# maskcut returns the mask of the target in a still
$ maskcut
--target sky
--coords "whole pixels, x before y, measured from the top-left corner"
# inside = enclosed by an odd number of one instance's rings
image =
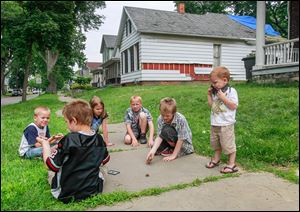
[[[140,7],[141,8],[155,9],[169,11],[175,11],[175,5],[173,1],[105,1],[106,5],[105,9],[98,10],[95,12],[105,16],[104,23],[100,26],[99,30],[92,30],[85,33],[87,38],[86,43],[86,48],[84,52],[86,56],[88,62],[102,62],[102,54],[100,54],[100,50],[102,38],[102,34],[117,35],[120,23],[123,7],[124,6]]]

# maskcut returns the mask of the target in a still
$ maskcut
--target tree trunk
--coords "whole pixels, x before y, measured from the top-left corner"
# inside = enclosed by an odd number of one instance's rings
[[[13,57],[9,56],[8,57],[1,59],[1,95],[6,93],[5,82],[5,77],[8,75],[9,71],[8,71],[5,73],[7,67],[8,67],[12,60],[11,58]]]
[[[52,71],[48,76],[47,79],[48,77],[49,82],[48,89],[47,87],[47,92],[52,93],[57,93],[57,85],[55,79],[55,77]]]
[[[5,80],[5,74],[4,76],[5,69],[2,65],[1,63],[1,95],[5,93],[5,88],[4,84]]]
[[[47,73],[47,78],[49,82],[48,89],[47,87],[47,92],[52,93],[57,93],[57,86],[56,82],[55,77],[53,74],[53,69],[57,61],[59,53],[56,53],[48,49],[46,51],[46,55]]]
[[[27,93],[28,79],[30,72],[32,60],[32,45],[33,44],[29,45],[29,51],[27,57],[27,62],[25,71],[24,76],[23,87],[22,98],[22,102],[25,102],[26,100]]]

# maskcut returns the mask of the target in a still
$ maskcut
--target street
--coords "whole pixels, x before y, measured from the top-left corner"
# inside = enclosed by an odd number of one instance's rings
[[[1,106],[4,105],[13,104],[21,102],[22,98],[22,96],[8,96],[6,97],[2,97],[1,100]],[[29,96],[28,94],[26,99],[28,100],[34,98],[38,96],[38,94],[30,94]]]

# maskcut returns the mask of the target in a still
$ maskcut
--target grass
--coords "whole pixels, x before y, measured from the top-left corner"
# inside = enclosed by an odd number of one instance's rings
[[[238,92],[239,98],[239,106],[237,112],[236,134],[237,152],[237,164],[250,171],[267,171],[295,183],[299,183],[299,177],[294,175],[299,166],[299,84],[291,84],[261,85],[249,83],[232,83]],[[50,132],[54,134],[59,132],[67,133],[67,128],[62,118],[56,116],[55,112],[63,107],[64,103],[58,101],[57,96],[46,94],[26,102],[1,107],[1,210],[84,210],[102,204],[110,204],[131,199],[140,196],[155,195],[173,189],[180,189],[189,186],[197,186],[195,182],[188,185],[177,185],[166,188],[154,188],[145,191],[130,193],[123,191],[119,191],[108,194],[98,195],[78,203],[74,203],[66,205],[52,198],[47,181],[47,174],[40,160],[23,160],[18,157],[18,150],[23,128],[33,121],[33,108],[39,105],[46,105],[51,109]],[[79,98],[88,100],[94,95],[98,95],[104,100],[106,108],[109,114],[109,123],[117,123],[122,122],[126,110],[129,106],[129,100],[132,95],[140,95],[143,100],[143,104],[152,114],[155,124],[159,113],[158,107],[160,99],[167,96],[173,97],[177,100],[178,111],[186,116],[193,134],[193,143],[196,153],[206,156],[211,156],[213,152],[209,146],[210,110],[207,104],[207,84],[184,84],[180,85],[109,87],[102,89],[93,90],[77,94]],[[223,156],[221,161],[226,162],[227,158]]]

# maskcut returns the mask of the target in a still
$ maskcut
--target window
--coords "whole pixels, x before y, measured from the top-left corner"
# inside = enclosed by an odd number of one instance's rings
[[[134,57],[134,46],[132,46],[129,48],[130,56],[130,72],[134,72],[134,67],[135,69],[134,62],[135,62]]]
[[[124,74],[128,73],[128,54],[126,49],[123,53],[122,51],[122,73]]]
[[[136,43],[126,50],[125,49],[122,53],[122,73],[124,74],[132,72],[137,71],[140,69],[139,66],[139,43]]]
[[[136,70],[137,70],[141,69],[139,67],[139,43],[136,43],[135,46],[135,54],[136,58],[135,56],[135,63],[136,61],[135,66]]]
[[[132,31],[132,25],[130,20],[128,18],[125,24],[125,33],[126,37],[130,35]]]

